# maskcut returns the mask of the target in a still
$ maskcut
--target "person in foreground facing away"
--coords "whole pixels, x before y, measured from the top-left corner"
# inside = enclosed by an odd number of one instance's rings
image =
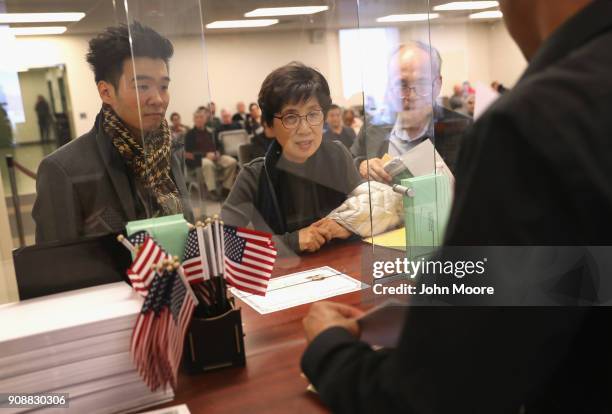
[[[255,229],[272,232],[280,237],[282,242],[296,252],[315,251],[333,238],[346,238],[350,236],[349,232],[333,220],[322,220],[334,209],[342,204],[349,193],[362,181],[348,151],[341,143],[322,141],[324,118],[331,104],[331,98],[328,83],[319,72],[300,63],[294,62],[275,70],[266,77],[259,92],[258,103],[262,113],[262,122],[268,137],[275,137],[264,158],[259,158],[244,166],[221,212],[222,219],[229,224],[245,226],[251,221]]]
[[[188,220],[193,220],[182,172],[183,160],[171,153],[171,133],[164,115],[170,100],[168,62],[174,52],[171,42],[151,29],[136,22],[129,26],[110,27],[90,41],[87,59],[93,70],[102,105],[92,130],[44,158],[39,167],[37,175],[37,197],[32,212],[36,225],[36,242],[74,239],[78,237],[122,231],[127,221],[166,215],[183,213]],[[130,33],[135,57],[131,57]]]
[[[468,132],[457,165],[456,183],[458,196],[452,210],[445,242],[447,246],[508,245],[610,245],[612,241],[612,164],[609,159],[612,152],[612,76],[612,0],[500,0],[500,5],[509,31],[531,63],[516,86],[497,101]],[[303,324],[309,344],[302,357],[302,369],[334,413],[612,413],[612,337],[610,307],[510,308],[410,307],[397,349],[377,352],[360,340],[356,319],[362,312],[347,305],[321,302],[313,305]]]

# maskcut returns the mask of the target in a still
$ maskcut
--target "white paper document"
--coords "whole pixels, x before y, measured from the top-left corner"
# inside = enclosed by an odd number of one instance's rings
[[[234,288],[230,289],[231,293],[261,314],[266,314],[313,302],[335,296],[360,290],[369,286],[328,266],[322,267],[271,279],[268,286],[266,296],[260,296],[240,291]]]

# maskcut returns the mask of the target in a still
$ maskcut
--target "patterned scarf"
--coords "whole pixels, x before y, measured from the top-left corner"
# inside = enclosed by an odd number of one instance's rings
[[[114,146],[122,156],[126,164],[132,171],[138,181],[150,195],[150,199],[154,200],[151,216],[170,215],[181,213],[182,207],[177,187],[170,176],[171,170],[170,166],[171,146],[170,132],[166,119],[162,121],[159,128],[145,135],[146,149],[137,141],[109,105],[103,105],[102,109],[103,117],[102,125],[105,132],[111,139]]]

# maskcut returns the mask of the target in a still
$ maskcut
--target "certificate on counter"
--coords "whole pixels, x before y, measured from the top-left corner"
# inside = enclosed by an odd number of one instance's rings
[[[234,288],[230,289],[231,293],[261,314],[266,314],[336,296],[360,290],[369,286],[355,279],[328,266],[318,268],[270,279],[266,296],[261,296],[243,292]]]

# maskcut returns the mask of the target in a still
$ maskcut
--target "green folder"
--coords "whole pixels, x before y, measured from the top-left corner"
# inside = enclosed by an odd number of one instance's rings
[[[129,222],[126,226],[126,232],[128,236],[145,229],[154,238],[156,242],[162,246],[164,250],[174,256],[182,258],[189,228],[187,223],[182,214],[139,220]]]
[[[400,183],[413,191],[413,196],[403,196],[405,218],[407,255],[409,259],[413,260],[423,257],[429,257],[442,242],[450,211],[452,199],[449,180],[447,176],[442,174],[432,174],[404,179]]]

